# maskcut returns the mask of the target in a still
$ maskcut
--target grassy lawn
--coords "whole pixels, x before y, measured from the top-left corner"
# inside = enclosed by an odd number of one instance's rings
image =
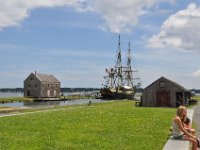
[[[171,124],[171,119],[175,113],[175,109],[163,108],[150,108],[134,107],[133,101],[118,101],[116,102],[98,104],[94,104],[91,106],[84,106],[68,107],[64,109],[17,116],[6,117],[0,118],[0,149],[5,150],[59,150],[98,150],[96,149],[105,150],[134,150],[161,150],[166,142],[169,132],[169,128]]]

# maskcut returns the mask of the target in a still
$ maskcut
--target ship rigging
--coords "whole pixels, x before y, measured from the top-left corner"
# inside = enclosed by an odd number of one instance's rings
[[[140,86],[140,82],[139,78],[134,78],[133,75],[138,71],[134,70],[133,69],[131,63],[131,53],[130,42],[129,40],[128,47],[127,60],[126,65],[122,65],[122,59],[120,41],[120,35],[118,44],[117,55],[116,63],[114,67],[107,69],[106,70],[107,75],[105,76],[104,77],[104,78],[106,81],[105,85],[100,89],[101,97],[104,99],[134,99],[134,95],[136,91],[136,88]]]

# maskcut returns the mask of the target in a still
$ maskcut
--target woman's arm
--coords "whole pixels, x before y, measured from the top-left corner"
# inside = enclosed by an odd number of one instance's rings
[[[186,135],[193,138],[197,138],[196,137],[189,133],[183,126],[181,121],[179,117],[175,117],[174,120],[177,124],[180,130]]]
[[[182,123],[183,128],[187,131],[190,131],[191,130],[191,126],[186,124],[183,122]]]

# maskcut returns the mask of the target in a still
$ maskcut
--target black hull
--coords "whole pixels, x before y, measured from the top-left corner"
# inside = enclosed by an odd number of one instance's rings
[[[101,96],[101,98],[104,99],[112,99],[110,100],[117,99],[134,99],[134,91],[128,91],[131,93],[127,94],[126,91],[116,92],[111,91],[109,88],[103,88],[100,90]]]

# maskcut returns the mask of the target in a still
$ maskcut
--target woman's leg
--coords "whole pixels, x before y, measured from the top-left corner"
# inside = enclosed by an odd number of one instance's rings
[[[183,139],[187,140],[191,142],[192,142],[192,150],[197,150],[197,140],[193,138],[189,137],[185,135],[184,135]]]
[[[191,134],[195,135],[195,129],[191,128]]]

